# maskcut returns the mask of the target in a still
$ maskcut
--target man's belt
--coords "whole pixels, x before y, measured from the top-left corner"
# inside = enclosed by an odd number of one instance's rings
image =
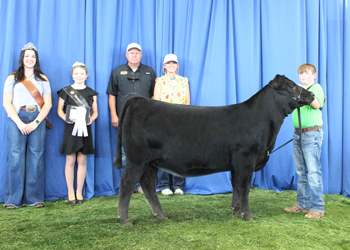
[[[322,129],[322,126],[313,126],[315,127],[302,128],[302,133],[310,131],[313,131]],[[300,133],[299,128],[295,128],[295,133],[299,135],[300,135]]]

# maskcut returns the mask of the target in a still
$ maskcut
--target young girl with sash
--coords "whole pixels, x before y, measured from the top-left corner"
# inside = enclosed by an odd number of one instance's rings
[[[80,204],[84,202],[82,192],[86,174],[86,166],[87,154],[95,154],[92,137],[91,124],[98,116],[97,99],[98,93],[85,85],[85,81],[88,76],[87,68],[84,64],[80,62],[73,63],[72,72],[72,76],[74,83],[70,86],[63,88],[56,93],[59,95],[58,109],[57,110],[59,117],[65,121],[65,125],[62,145],[59,152],[66,155],[65,175],[68,191],[68,200],[70,204]],[[77,182],[76,193],[74,190],[74,168],[76,160],[78,165],[77,172]],[[92,110],[92,114],[90,115],[91,110]]]
[[[32,43],[28,43],[22,49],[20,56],[18,69],[8,76],[4,86],[3,99],[3,104],[8,116],[7,130],[8,154],[6,181],[4,193],[4,206],[8,209],[15,209],[25,205],[39,208],[44,206],[44,154],[46,134],[46,118],[52,105],[50,84],[46,76],[41,72],[38,54],[36,48]]]

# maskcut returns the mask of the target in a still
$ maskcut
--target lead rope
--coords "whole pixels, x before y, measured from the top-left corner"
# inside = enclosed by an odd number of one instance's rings
[[[301,146],[301,142],[302,130],[301,122],[300,113],[300,106],[298,109],[298,114],[299,128],[300,135],[299,138],[299,142]]]
[[[298,113],[299,127],[300,135],[299,140],[300,145],[301,143],[302,128],[301,126],[300,111],[300,106],[298,109]],[[270,153],[271,152],[267,151],[267,156],[268,156],[278,150],[286,145],[292,141],[293,141],[293,138],[291,139],[287,142],[281,146],[274,150]]]

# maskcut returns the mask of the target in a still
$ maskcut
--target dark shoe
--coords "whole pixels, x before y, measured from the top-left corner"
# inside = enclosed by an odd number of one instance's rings
[[[75,199],[73,200],[68,200],[69,204],[76,204],[76,200]]]
[[[76,204],[76,199],[75,195],[73,195],[74,199],[70,200],[69,198],[70,198],[68,193],[67,200],[68,198],[68,203],[70,204],[74,204],[72,205]]]
[[[77,197],[76,199],[77,203],[76,201],[77,204],[81,204],[85,201],[84,200],[82,193],[78,193],[77,191],[76,196]],[[78,199],[78,196],[80,198],[81,196],[81,199]]]
[[[84,201],[84,199],[80,200],[77,199],[76,202],[78,204],[82,204]]]
[[[6,205],[5,208],[8,209],[16,209],[17,207],[13,205]]]
[[[37,203],[33,206],[36,208],[40,208],[44,207],[44,203]]]

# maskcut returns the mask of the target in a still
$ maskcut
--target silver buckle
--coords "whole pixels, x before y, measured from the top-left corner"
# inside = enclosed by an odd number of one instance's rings
[[[33,106],[26,106],[26,111],[29,112],[35,112],[37,109],[36,105],[31,105]]]

